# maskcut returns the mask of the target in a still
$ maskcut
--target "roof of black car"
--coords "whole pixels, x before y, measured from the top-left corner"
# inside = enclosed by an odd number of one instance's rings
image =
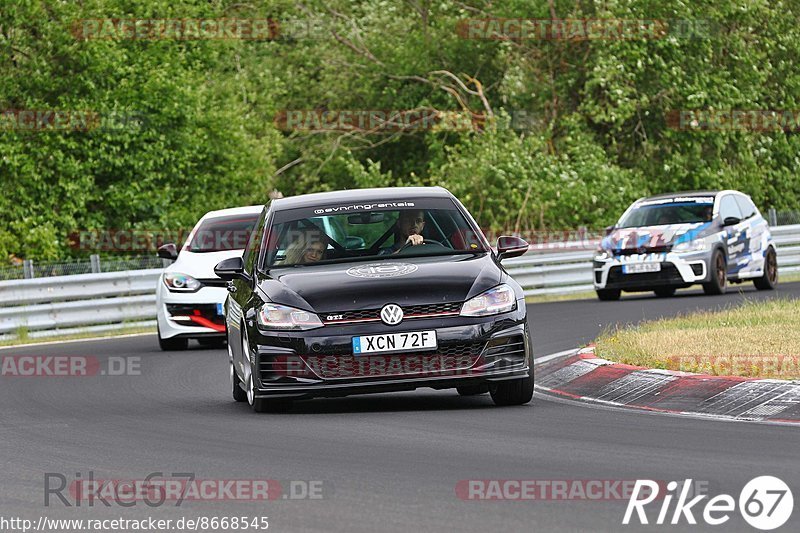
[[[670,193],[665,193],[644,198],[642,200],[649,200],[662,199],[682,197],[691,196],[715,196],[723,191],[720,190],[700,190],[698,191],[685,191]]]
[[[307,194],[272,200],[273,209],[281,210],[333,204],[341,202],[352,202],[401,201],[414,198],[448,198],[452,197],[451,193],[442,187],[389,187],[385,188],[355,189]]]

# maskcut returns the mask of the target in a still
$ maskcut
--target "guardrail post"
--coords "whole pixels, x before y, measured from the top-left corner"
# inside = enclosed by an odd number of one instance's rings
[[[30,279],[34,278],[33,261],[28,259],[23,261],[23,277],[26,279]]]
[[[587,236],[588,228],[585,226],[579,226],[578,231],[579,235],[580,247],[583,248],[587,248]]]
[[[94,273],[99,273],[101,272],[99,255],[95,254],[92,254],[91,256],[90,254],[91,272]]]
[[[772,228],[772,226],[777,226],[777,214],[775,209],[773,208],[769,208],[768,213],[769,224]]]

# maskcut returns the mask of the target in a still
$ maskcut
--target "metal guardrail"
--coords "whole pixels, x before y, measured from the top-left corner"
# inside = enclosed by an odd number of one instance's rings
[[[599,241],[584,241],[576,243],[553,243],[549,245],[536,247],[522,257],[508,260],[504,262],[506,269],[525,290],[525,296],[555,294],[566,294],[593,290],[591,261]],[[777,226],[770,229],[777,247],[779,272],[784,273],[800,271],[800,224],[785,226]]]
[[[155,288],[162,269],[138,270],[4,281],[0,282],[0,339],[17,336],[23,332],[31,337],[42,337],[54,334],[98,331],[97,325],[150,325],[155,317]]]
[[[155,288],[162,269],[148,269],[117,272],[48,277],[20,280],[0,281],[0,339],[17,336],[24,330],[29,337],[43,337],[56,334],[113,329],[126,325],[153,325],[155,316]],[[571,243],[555,243],[533,246],[526,255],[504,262],[506,269],[523,286],[526,295],[565,294],[592,290],[592,271],[590,263],[598,242],[585,240]],[[800,225],[772,227],[772,232],[778,248],[779,269],[783,273],[800,271]]]

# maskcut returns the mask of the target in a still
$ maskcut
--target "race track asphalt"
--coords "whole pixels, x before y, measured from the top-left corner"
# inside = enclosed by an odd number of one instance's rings
[[[759,475],[777,475],[800,495],[799,431],[795,428],[634,413],[566,403],[537,395],[530,406],[495,409],[488,395],[460,398],[452,391],[421,391],[301,402],[290,413],[257,415],[229,398],[226,351],[194,347],[186,352],[162,353],[152,335],[1,350],[0,356],[94,356],[104,365],[109,357],[140,363],[140,375],[79,377],[0,377],[0,460],[4,480],[0,484],[0,517],[49,518],[153,518],[269,516],[270,531],[662,531],[753,531],[736,512],[724,526],[621,526],[627,501],[462,501],[454,490],[459,480],[484,479],[580,480],[698,480],[712,493],[737,495],[748,480]],[[70,480],[93,471],[95,478],[141,479],[154,472],[189,473],[204,479],[321,480],[324,498],[262,502],[202,501],[168,502],[154,509],[141,502],[129,509],[119,505],[68,507],[56,500],[44,505],[44,474],[60,473]],[[528,307],[537,357],[590,342],[603,328],[700,309],[718,308],[749,298],[799,297],[800,283],[787,283],[770,293],[755,292],[749,284],[740,292],[710,298],[697,291],[662,300],[648,295],[624,297],[619,303],[588,300],[533,304]],[[796,511],[783,530],[799,530],[800,511]],[[649,517],[654,521],[659,509],[653,506]]]

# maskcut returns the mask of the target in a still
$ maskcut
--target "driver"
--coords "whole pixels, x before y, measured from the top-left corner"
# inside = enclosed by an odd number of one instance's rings
[[[397,253],[407,244],[414,246],[423,244],[424,240],[423,236],[421,235],[425,225],[425,214],[423,210],[405,210],[400,212],[399,217],[395,224],[394,239],[394,243],[391,247],[382,250],[380,255],[393,254]]]

